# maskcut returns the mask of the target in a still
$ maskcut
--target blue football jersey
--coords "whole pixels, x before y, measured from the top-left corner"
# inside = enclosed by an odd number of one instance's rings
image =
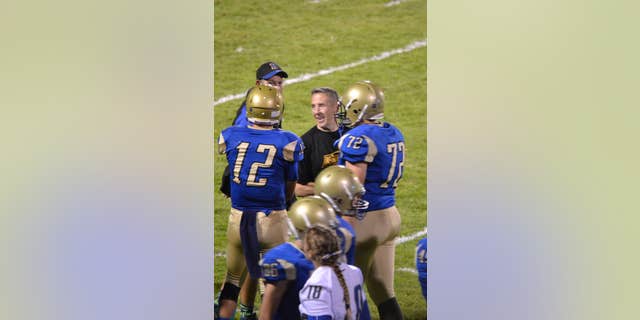
[[[418,271],[418,275],[419,281],[421,285],[422,293],[425,299],[427,298],[427,238],[425,237],[419,241],[416,247],[416,267]]]
[[[353,163],[366,162],[368,166],[364,184],[366,191],[363,199],[369,202],[368,211],[381,210],[395,205],[395,189],[402,176],[405,157],[405,145],[402,133],[395,127],[387,122],[379,124],[362,124],[352,129],[337,142],[340,152],[338,163],[344,165],[346,161]]]
[[[233,126],[223,130],[218,141],[219,152],[226,154],[227,159],[231,173],[230,177],[231,203],[232,207],[243,211],[248,209],[269,211],[274,210],[281,210],[286,208],[285,190],[287,181],[296,181],[298,176],[298,162],[302,160],[304,147],[301,139],[293,133],[279,129],[261,130],[247,127]]]
[[[346,257],[347,264],[354,265],[355,263],[355,247],[356,239],[355,232],[353,228],[347,221],[340,217],[336,217],[339,223],[336,233],[340,239],[340,246]]]
[[[313,263],[305,257],[302,251],[290,243],[284,243],[266,252],[260,263],[263,277],[267,283],[272,283],[286,280],[290,280],[291,282],[283,296],[275,314],[274,319],[281,319],[285,320],[294,319],[300,319],[299,307],[299,292],[305,284],[314,268]]]
[[[246,115],[246,104],[244,101],[243,104],[242,104],[239,112],[238,115],[234,121],[233,125],[236,126],[246,126],[249,124],[248,119]]]

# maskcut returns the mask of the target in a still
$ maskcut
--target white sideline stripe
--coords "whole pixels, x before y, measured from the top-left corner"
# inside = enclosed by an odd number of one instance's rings
[[[397,268],[396,271],[400,271],[413,273],[414,274],[418,274],[418,271],[416,269],[412,268],[400,267],[402,268]]]
[[[405,0],[394,0],[392,1],[391,1],[387,3],[385,3],[384,7],[389,7],[395,5],[397,5],[401,3],[407,1]]]
[[[424,228],[424,229],[413,234],[406,236],[399,237],[395,239],[395,244],[396,246],[405,242],[410,241],[427,234],[427,227]]]
[[[395,244],[396,246],[405,242],[406,242],[410,241],[427,234],[427,227],[424,228],[424,229],[415,233],[405,236],[399,237],[395,239]],[[226,257],[226,253],[224,252],[218,252],[214,254],[217,257]],[[402,271],[406,271],[408,270],[404,270]]]
[[[289,85],[300,82],[307,81],[313,78],[329,74],[358,66],[369,62],[382,60],[390,57],[394,55],[409,52],[419,48],[427,46],[427,39],[416,41],[407,45],[405,47],[383,52],[379,54],[350,63],[343,65],[326,69],[313,73],[303,74],[300,76],[292,79],[288,79],[285,83],[285,85]],[[245,93],[238,93],[240,94],[228,95],[214,101],[213,106],[215,106],[230,101],[245,97]]]

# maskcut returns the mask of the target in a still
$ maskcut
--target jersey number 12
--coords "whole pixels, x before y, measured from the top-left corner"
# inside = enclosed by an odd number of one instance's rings
[[[259,144],[256,150],[258,152],[263,153],[267,152],[267,156],[264,162],[252,162],[246,184],[248,186],[264,186],[268,183],[266,178],[256,178],[258,168],[270,168],[277,151],[274,145]],[[241,182],[240,177],[240,172],[244,162],[250,143],[246,142],[242,142],[235,148],[238,149],[238,154],[234,165],[233,174],[233,182],[238,184]]]

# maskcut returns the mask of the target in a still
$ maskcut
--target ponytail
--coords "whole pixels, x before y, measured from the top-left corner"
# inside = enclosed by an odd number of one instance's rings
[[[342,272],[340,269],[340,264],[339,259],[342,255],[342,251],[340,249],[339,239],[335,232],[331,229],[322,225],[314,225],[307,229],[304,237],[309,257],[320,265],[332,267],[333,270],[336,275],[343,290],[344,296],[344,301],[346,309],[346,319],[351,319],[350,297],[348,288]]]
[[[343,290],[344,296],[344,301],[346,309],[346,314],[345,319],[351,319],[350,297],[348,288],[342,272],[339,267],[339,263],[335,263],[332,267],[336,275]]]

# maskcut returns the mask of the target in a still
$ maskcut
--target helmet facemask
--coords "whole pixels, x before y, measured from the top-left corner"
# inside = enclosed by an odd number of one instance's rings
[[[349,195],[346,199],[336,198],[335,199],[331,197],[325,193],[320,194],[324,199],[328,201],[337,213],[343,216],[350,216],[355,217],[359,220],[363,220],[366,215],[366,210],[369,206],[369,202],[362,199],[363,193],[353,196]],[[344,201],[349,200],[351,201]]]
[[[365,215],[365,211],[368,207],[369,203],[361,198],[366,192],[364,187],[355,176],[352,171],[343,166],[337,165],[326,168],[318,174],[315,181],[314,194],[319,195],[329,202],[337,213],[346,216],[354,216],[359,219],[363,219]]]

